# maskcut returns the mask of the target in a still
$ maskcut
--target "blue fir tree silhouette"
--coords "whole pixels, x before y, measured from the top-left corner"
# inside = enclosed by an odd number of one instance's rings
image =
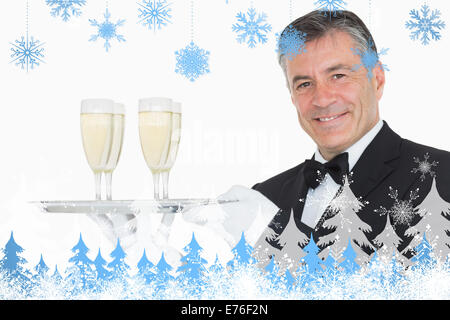
[[[47,277],[49,275],[47,274],[49,269],[47,265],[45,263],[42,254],[40,256],[40,260],[39,262],[34,268],[35,273],[33,277],[34,280],[40,280]]]
[[[251,255],[253,248],[247,243],[245,239],[244,232],[242,232],[240,240],[237,244],[232,250],[232,252],[234,256],[234,258],[227,263],[227,266],[231,268],[242,266],[247,266],[245,265],[251,264],[255,262],[254,258]]]
[[[111,271],[111,275],[110,280],[119,281],[123,282],[124,285],[129,277],[128,271],[130,268],[125,262],[126,255],[122,248],[120,244],[120,240],[118,239],[115,249],[111,252],[110,256],[114,259],[108,265],[108,267]]]
[[[169,272],[174,268],[168,264],[165,260],[164,256],[164,252],[162,252],[161,257],[157,265],[156,266],[156,274],[154,279],[155,285],[156,290],[161,290],[165,288],[168,282],[174,279],[174,278]]]
[[[11,233],[10,238],[6,244],[4,249],[1,250],[4,256],[0,262],[0,271],[6,272],[5,273],[6,278],[9,282],[10,286],[14,286],[17,290],[26,291],[30,287],[31,283],[31,274],[24,266],[28,261],[20,255],[24,251],[23,248],[16,243],[13,236],[12,230]]]
[[[286,287],[288,290],[292,290],[294,288],[296,281],[295,277],[293,276],[289,270],[290,269],[286,269],[285,276],[286,282]]]
[[[403,272],[405,269],[401,263],[399,263],[399,261],[395,255],[394,253],[393,256],[390,262],[390,270],[389,281],[391,286],[393,286],[401,280],[405,279],[405,276]]]
[[[204,277],[207,271],[206,267],[207,261],[200,255],[203,249],[200,246],[195,238],[194,232],[192,235],[191,242],[182,249],[187,253],[180,260],[181,264],[177,270],[178,274],[177,281],[183,285],[184,289],[193,294],[198,294],[202,292],[204,288],[205,284]]]
[[[218,258],[218,256],[216,253],[216,257],[214,262],[215,263],[211,265],[208,270],[209,273],[219,273],[223,272],[224,268],[220,262]]]
[[[368,271],[366,275],[368,277],[372,280],[374,280],[378,283],[382,283],[384,285],[386,284],[387,278],[386,272],[387,270],[387,266],[381,261],[377,251],[375,251],[370,258],[370,260],[367,266],[368,266]]]
[[[103,285],[105,281],[108,281],[111,277],[111,272],[106,268],[104,267],[107,265],[107,261],[102,257],[100,248],[99,247],[98,253],[93,263],[96,271],[97,287],[100,285],[101,286]]]
[[[322,261],[317,255],[317,254],[320,250],[316,244],[313,238],[313,235],[311,234],[309,242],[303,249],[303,251],[307,253],[302,259],[304,262],[306,266],[306,272],[310,274],[315,274],[319,272],[323,271],[322,262]]]
[[[148,284],[153,281],[155,277],[155,273],[153,271],[154,267],[155,267],[153,263],[147,259],[145,248],[143,254],[137,265],[138,271],[137,276],[138,276],[145,280],[146,283]]]
[[[189,244],[182,249],[187,253],[180,260],[182,264],[178,267],[177,272],[180,272],[180,277],[194,280],[198,280],[203,277],[207,270],[205,266],[208,262],[203,258],[200,255],[203,249],[200,246],[196,240],[193,232],[192,238]]]
[[[63,278],[59,272],[58,269],[57,265],[55,265],[55,270],[51,277],[51,278],[55,284],[61,284],[63,279]]]
[[[275,263],[274,258],[273,256],[272,256],[269,263],[268,264],[264,269],[266,273],[265,276],[266,278],[274,283],[277,283],[281,281],[281,279],[279,275],[278,276],[279,270],[279,266]]]
[[[95,282],[95,272],[92,267],[92,261],[87,257],[87,253],[89,250],[82,240],[82,236],[80,232],[80,237],[78,243],[71,249],[74,254],[69,260],[70,265],[67,269],[67,274],[66,279],[69,287],[69,291],[73,294],[79,294],[86,290],[92,289]]]
[[[417,253],[409,260],[415,264],[411,267],[412,270],[416,270],[420,268],[422,269],[426,268],[427,269],[434,267],[436,264],[436,259],[433,257],[432,252],[432,247],[429,243],[426,238],[426,237],[424,232],[422,241],[418,246],[413,249]]]
[[[302,283],[307,286],[311,286],[311,283],[316,281],[319,273],[321,273],[324,269],[322,266],[322,260],[316,255],[320,250],[316,244],[314,240],[312,233],[310,239],[308,243],[302,250],[307,253],[302,259],[301,257],[301,262],[303,263],[303,267],[305,271],[302,276]]]
[[[343,253],[344,260],[339,264],[341,268],[342,268],[344,273],[350,274],[355,272],[360,268],[358,264],[355,261],[355,257],[356,259],[357,255],[351,243],[351,239],[349,238],[347,246]]]

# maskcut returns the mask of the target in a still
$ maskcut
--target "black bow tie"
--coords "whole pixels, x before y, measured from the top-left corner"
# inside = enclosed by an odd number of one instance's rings
[[[315,189],[319,185],[321,181],[324,177],[327,172],[338,185],[343,185],[343,177],[348,174],[349,170],[348,159],[348,153],[346,152],[335,157],[330,161],[323,164],[315,160],[305,160],[304,175],[307,186]]]

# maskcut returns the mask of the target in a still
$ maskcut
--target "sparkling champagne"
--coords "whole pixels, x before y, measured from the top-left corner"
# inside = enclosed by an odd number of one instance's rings
[[[96,173],[103,171],[107,164],[110,157],[111,145],[113,138],[113,113],[81,113],[81,129],[83,145],[86,157],[90,167]]]
[[[168,111],[141,111],[139,114],[139,130],[141,146],[145,160],[152,173],[156,173],[161,172],[167,160],[171,140],[172,124],[172,113]]]

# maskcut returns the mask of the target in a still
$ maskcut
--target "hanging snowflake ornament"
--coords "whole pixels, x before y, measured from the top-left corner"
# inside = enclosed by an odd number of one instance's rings
[[[35,66],[39,66],[41,62],[44,62],[42,58],[44,57],[43,51],[44,51],[43,45],[45,45],[38,40],[35,40],[33,36],[29,37],[29,4],[27,1],[26,14],[26,35],[22,36],[20,40],[16,40],[12,43],[9,43],[13,46],[9,49],[13,52],[10,56],[12,58],[11,63],[15,63],[16,66],[20,66],[22,69],[26,69],[27,73],[30,69],[34,69]]]
[[[358,48],[350,48],[354,55],[360,56],[361,62],[360,64],[355,64],[351,70],[357,71],[360,67],[364,67],[367,71],[367,76],[370,80],[373,76],[373,69],[378,66],[383,70],[390,71],[385,64],[381,64],[379,60],[379,56],[387,54],[388,49],[383,48],[379,53],[372,49],[374,46],[373,40],[369,39],[366,50],[362,50]]]
[[[252,7],[245,13],[239,12],[236,16],[238,22],[232,25],[232,31],[237,33],[237,38],[238,43],[244,43],[246,42],[249,48],[254,48],[258,42],[262,44],[267,43],[267,33],[271,31],[272,28],[270,24],[266,23],[267,15],[264,13],[257,14],[256,9]]]
[[[148,27],[148,29],[152,29],[156,32],[156,29],[160,30],[162,26],[166,26],[169,23],[171,23],[170,18],[172,17],[170,13],[171,11],[170,4],[165,0],[144,0],[140,3],[138,3],[139,7],[139,22],[143,25]]]
[[[80,8],[86,4],[86,0],[46,0],[46,4],[50,7],[52,7],[51,15],[55,17],[60,15],[64,22],[68,21],[71,16],[80,16],[82,12],[81,12]]]
[[[101,23],[94,19],[89,19],[91,26],[97,27],[97,34],[92,35],[89,41],[96,41],[99,37],[105,40],[104,46],[107,52],[111,48],[110,40],[115,39],[119,41],[119,42],[126,41],[123,35],[117,34],[117,28],[124,25],[125,19],[119,19],[116,23],[112,23],[109,19],[110,19],[111,15],[107,7],[104,16],[105,20]]]
[[[175,52],[177,62],[175,72],[180,74],[184,76],[192,82],[196,80],[200,76],[210,72],[209,67],[209,51],[200,48],[192,41],[186,47]]]
[[[332,14],[335,18],[337,12],[343,10],[345,10],[345,6],[348,4],[345,1],[341,0],[319,0],[314,3],[314,5],[316,5],[317,10],[323,11],[325,16],[330,15],[330,18]]]
[[[10,62],[14,62],[16,66],[20,66],[28,72],[30,68],[34,69],[35,66],[39,66],[41,62],[43,62],[42,58],[44,57],[43,52],[44,51],[43,44],[38,40],[36,40],[32,37],[29,38],[27,33],[26,37],[22,36],[20,40],[15,40],[15,42],[10,44],[12,45],[11,50],[12,51],[11,58],[14,59]]]
[[[433,40],[438,41],[441,37],[440,30],[445,28],[445,22],[440,20],[441,12],[436,9],[432,11],[430,16],[430,9],[428,5],[424,4],[421,8],[420,13],[418,10],[412,9],[409,14],[411,19],[406,22],[405,25],[407,29],[412,30],[410,36],[411,40],[418,40],[420,36],[420,42],[424,45],[428,45],[430,41],[430,35]]]
[[[382,216],[385,215],[389,215],[393,222],[393,226],[402,225],[410,226],[410,224],[414,216],[418,214],[418,210],[414,207],[412,202],[419,197],[418,193],[420,189],[411,190],[409,200],[398,200],[398,190],[389,187],[389,197],[394,200],[394,204],[389,210],[382,206],[380,206],[380,209],[375,209],[374,212],[378,213]]]
[[[414,173],[420,173],[421,175],[419,180],[424,181],[426,177],[426,175],[430,175],[431,178],[434,178],[436,174],[435,173],[432,169],[440,163],[436,161],[430,162],[428,161],[430,157],[428,151],[424,156],[424,160],[421,160],[417,157],[413,157],[414,163],[416,163],[417,167],[412,169],[411,172]]]
[[[306,51],[306,47],[305,42],[306,38],[306,34],[291,25],[289,25],[281,34],[277,33],[276,35],[277,39],[277,47],[276,51],[281,55],[285,56],[291,61],[298,55]]]

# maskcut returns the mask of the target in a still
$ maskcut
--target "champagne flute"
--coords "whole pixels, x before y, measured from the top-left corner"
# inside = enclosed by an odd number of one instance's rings
[[[101,200],[101,176],[107,164],[111,148],[112,137],[113,111],[114,101],[107,99],[86,99],[81,101],[80,121],[83,146],[88,163],[94,173],[95,183],[95,195],[96,200]]]
[[[154,193],[154,200],[160,200],[159,183],[160,173],[167,159],[170,144],[172,127],[172,100],[168,98],[158,97],[139,99],[139,131],[141,146],[146,163],[153,175]]]
[[[167,159],[163,167],[161,172],[161,176],[163,181],[163,199],[168,199],[168,194],[169,174],[171,169],[175,162],[178,151],[179,144],[181,135],[181,103],[174,101],[172,105],[172,123],[171,138],[169,147],[169,151]]]
[[[123,104],[119,103],[114,103],[112,123],[113,127],[112,128],[113,133],[111,145],[111,149],[108,161],[104,171],[106,184],[106,200],[112,200],[112,174],[118,163],[121,153],[123,142],[124,131],[125,123],[125,108]]]
[[[161,176],[163,181],[163,199],[168,199],[168,195],[169,173],[171,169],[175,162],[178,151],[181,134],[181,103],[173,102],[172,107],[172,120],[171,118],[172,125],[171,136],[168,155],[165,163],[163,167],[161,172]],[[162,218],[161,223],[158,229],[158,232],[163,235],[166,240],[168,239],[170,231],[171,226],[175,217],[175,215],[171,213],[165,213]]]

